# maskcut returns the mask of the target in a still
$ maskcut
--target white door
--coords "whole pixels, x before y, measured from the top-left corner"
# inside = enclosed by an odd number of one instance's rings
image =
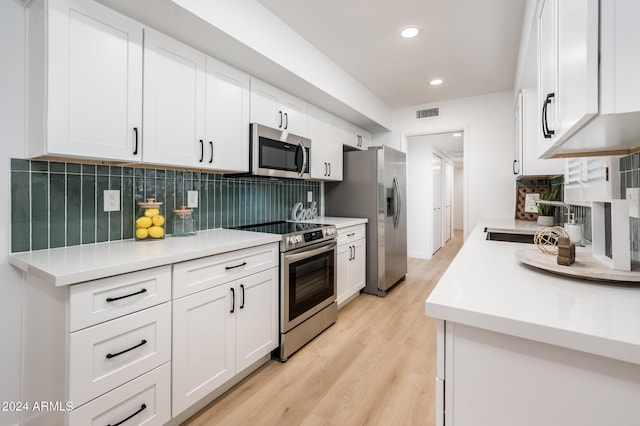
[[[433,154],[432,165],[433,163],[432,196],[433,219],[432,228],[432,252],[434,253],[442,247],[442,231],[443,227],[442,216],[442,158],[435,154]]]
[[[144,132],[143,160],[148,163],[182,166],[204,166],[206,157],[205,126],[205,78],[206,56],[200,52],[152,30],[145,30],[144,67]]]
[[[204,151],[204,165],[208,168],[224,171],[247,172],[249,167],[249,76],[222,63],[211,58],[207,58],[206,63],[207,70],[206,79],[206,145]]]
[[[224,284],[173,301],[173,317],[172,386],[172,415],[177,415],[207,395],[235,375],[235,313],[238,309],[232,306],[233,298],[239,296],[232,293],[231,284]]]
[[[235,282],[236,296],[236,369],[237,374],[269,353],[279,345],[278,327],[279,312],[278,295],[278,268],[272,268],[265,271],[251,275]]]
[[[49,18],[49,66],[48,81],[49,97],[47,105],[49,131],[47,153],[111,160],[141,161],[139,146],[142,127],[142,28],[140,24],[96,3],[75,1],[51,1]]]
[[[453,237],[453,226],[452,228],[453,220],[453,178],[454,174],[453,165],[450,161],[445,161],[445,176],[443,200],[444,238],[443,239],[445,243]]]

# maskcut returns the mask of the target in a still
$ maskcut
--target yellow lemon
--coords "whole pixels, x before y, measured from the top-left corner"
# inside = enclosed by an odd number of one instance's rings
[[[148,231],[149,235],[153,238],[162,238],[164,234],[164,231],[162,227],[158,226],[153,226],[148,229]]]
[[[149,228],[151,225],[152,227],[152,219],[148,217],[143,217],[145,216],[138,218],[136,221],[136,228]]]
[[[157,208],[150,208],[145,210],[145,216],[151,218],[159,214],[159,209]]]
[[[136,230],[136,238],[141,239],[145,239],[148,237],[149,233],[147,229],[145,228],[140,228]]]
[[[165,220],[163,216],[158,214],[152,218],[152,222],[154,226],[161,226],[164,224]]]

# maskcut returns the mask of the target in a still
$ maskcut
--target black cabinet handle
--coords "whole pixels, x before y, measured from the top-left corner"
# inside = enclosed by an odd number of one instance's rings
[[[351,237],[355,235],[355,232],[347,234],[347,237]]]
[[[555,93],[549,93],[546,98],[543,104],[542,113],[542,126],[543,134],[544,138],[550,138],[554,135],[555,131],[553,130],[549,130],[548,126],[547,113],[547,106],[551,103],[555,96]]]
[[[115,297],[108,297],[106,300],[106,302],[112,302],[126,298],[145,293],[148,291],[144,288],[140,290],[140,291],[129,294],[123,296]]]
[[[137,155],[138,153],[138,128],[136,127],[133,128],[134,132],[134,148],[133,155]]]
[[[518,165],[518,160],[514,160],[512,166],[513,174],[516,175],[519,173],[519,168],[520,167],[516,168],[516,165]]]
[[[245,300],[245,288],[243,284],[241,284],[240,287],[242,291],[242,300],[241,302],[240,309],[242,309],[244,308]]]
[[[210,149],[210,154],[209,163],[210,165],[213,161],[213,142],[211,141],[209,141]]]
[[[285,122],[284,129],[288,129],[288,113],[284,113]]]
[[[231,288],[232,302],[232,307],[230,313],[234,313],[235,311],[235,289],[233,288]]]
[[[203,162],[204,156],[204,142],[201,138],[199,141],[201,146],[201,155],[199,161],[199,162]]]
[[[282,128],[283,124],[283,115],[282,111],[278,111],[280,118],[280,122],[278,127],[281,128]]]
[[[126,418],[114,424],[109,424],[106,426],[118,426],[129,420],[146,409],[147,407],[147,405],[143,403],[140,408],[140,409]]]
[[[325,166],[325,171],[324,176],[328,176],[328,163],[325,162],[324,164]]]
[[[139,347],[140,347],[147,343],[147,341],[148,340],[144,339],[140,343],[136,345],[122,351],[114,354],[108,353],[106,356],[107,359],[110,359],[117,356],[121,355]]]
[[[247,265],[247,262],[242,262],[242,263],[237,265],[231,266],[226,266],[225,269],[228,270],[234,269]]]
[[[328,163],[329,169],[328,176],[331,176],[331,163]]]

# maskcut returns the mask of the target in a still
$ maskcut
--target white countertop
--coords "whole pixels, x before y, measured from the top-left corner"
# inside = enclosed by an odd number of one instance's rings
[[[614,285],[568,278],[525,266],[516,260],[515,251],[529,247],[525,244],[485,240],[484,227],[507,230],[514,229],[514,220],[491,220],[481,222],[475,229],[425,302],[425,311],[428,316],[541,342],[582,351],[633,363],[640,364],[640,286]]]
[[[364,224],[368,222],[368,218],[357,218],[337,217],[321,216],[314,219],[304,220],[301,222],[322,224],[329,225],[334,225],[338,229],[356,225],[360,224]]]
[[[280,241],[280,235],[227,229],[199,231],[196,236],[180,237],[167,236],[164,240],[148,241],[127,240],[13,254],[9,256],[9,263],[25,271],[32,273],[57,286],[62,286],[105,277],[193,259]]]

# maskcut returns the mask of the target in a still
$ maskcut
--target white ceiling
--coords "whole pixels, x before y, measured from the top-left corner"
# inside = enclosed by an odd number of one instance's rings
[[[303,37],[358,80],[390,107],[396,108],[423,104],[513,89],[525,0],[297,0],[258,0]],[[414,39],[399,38],[399,30],[409,25],[419,25],[423,32]],[[440,86],[429,86],[429,80],[440,77],[445,82]]]

